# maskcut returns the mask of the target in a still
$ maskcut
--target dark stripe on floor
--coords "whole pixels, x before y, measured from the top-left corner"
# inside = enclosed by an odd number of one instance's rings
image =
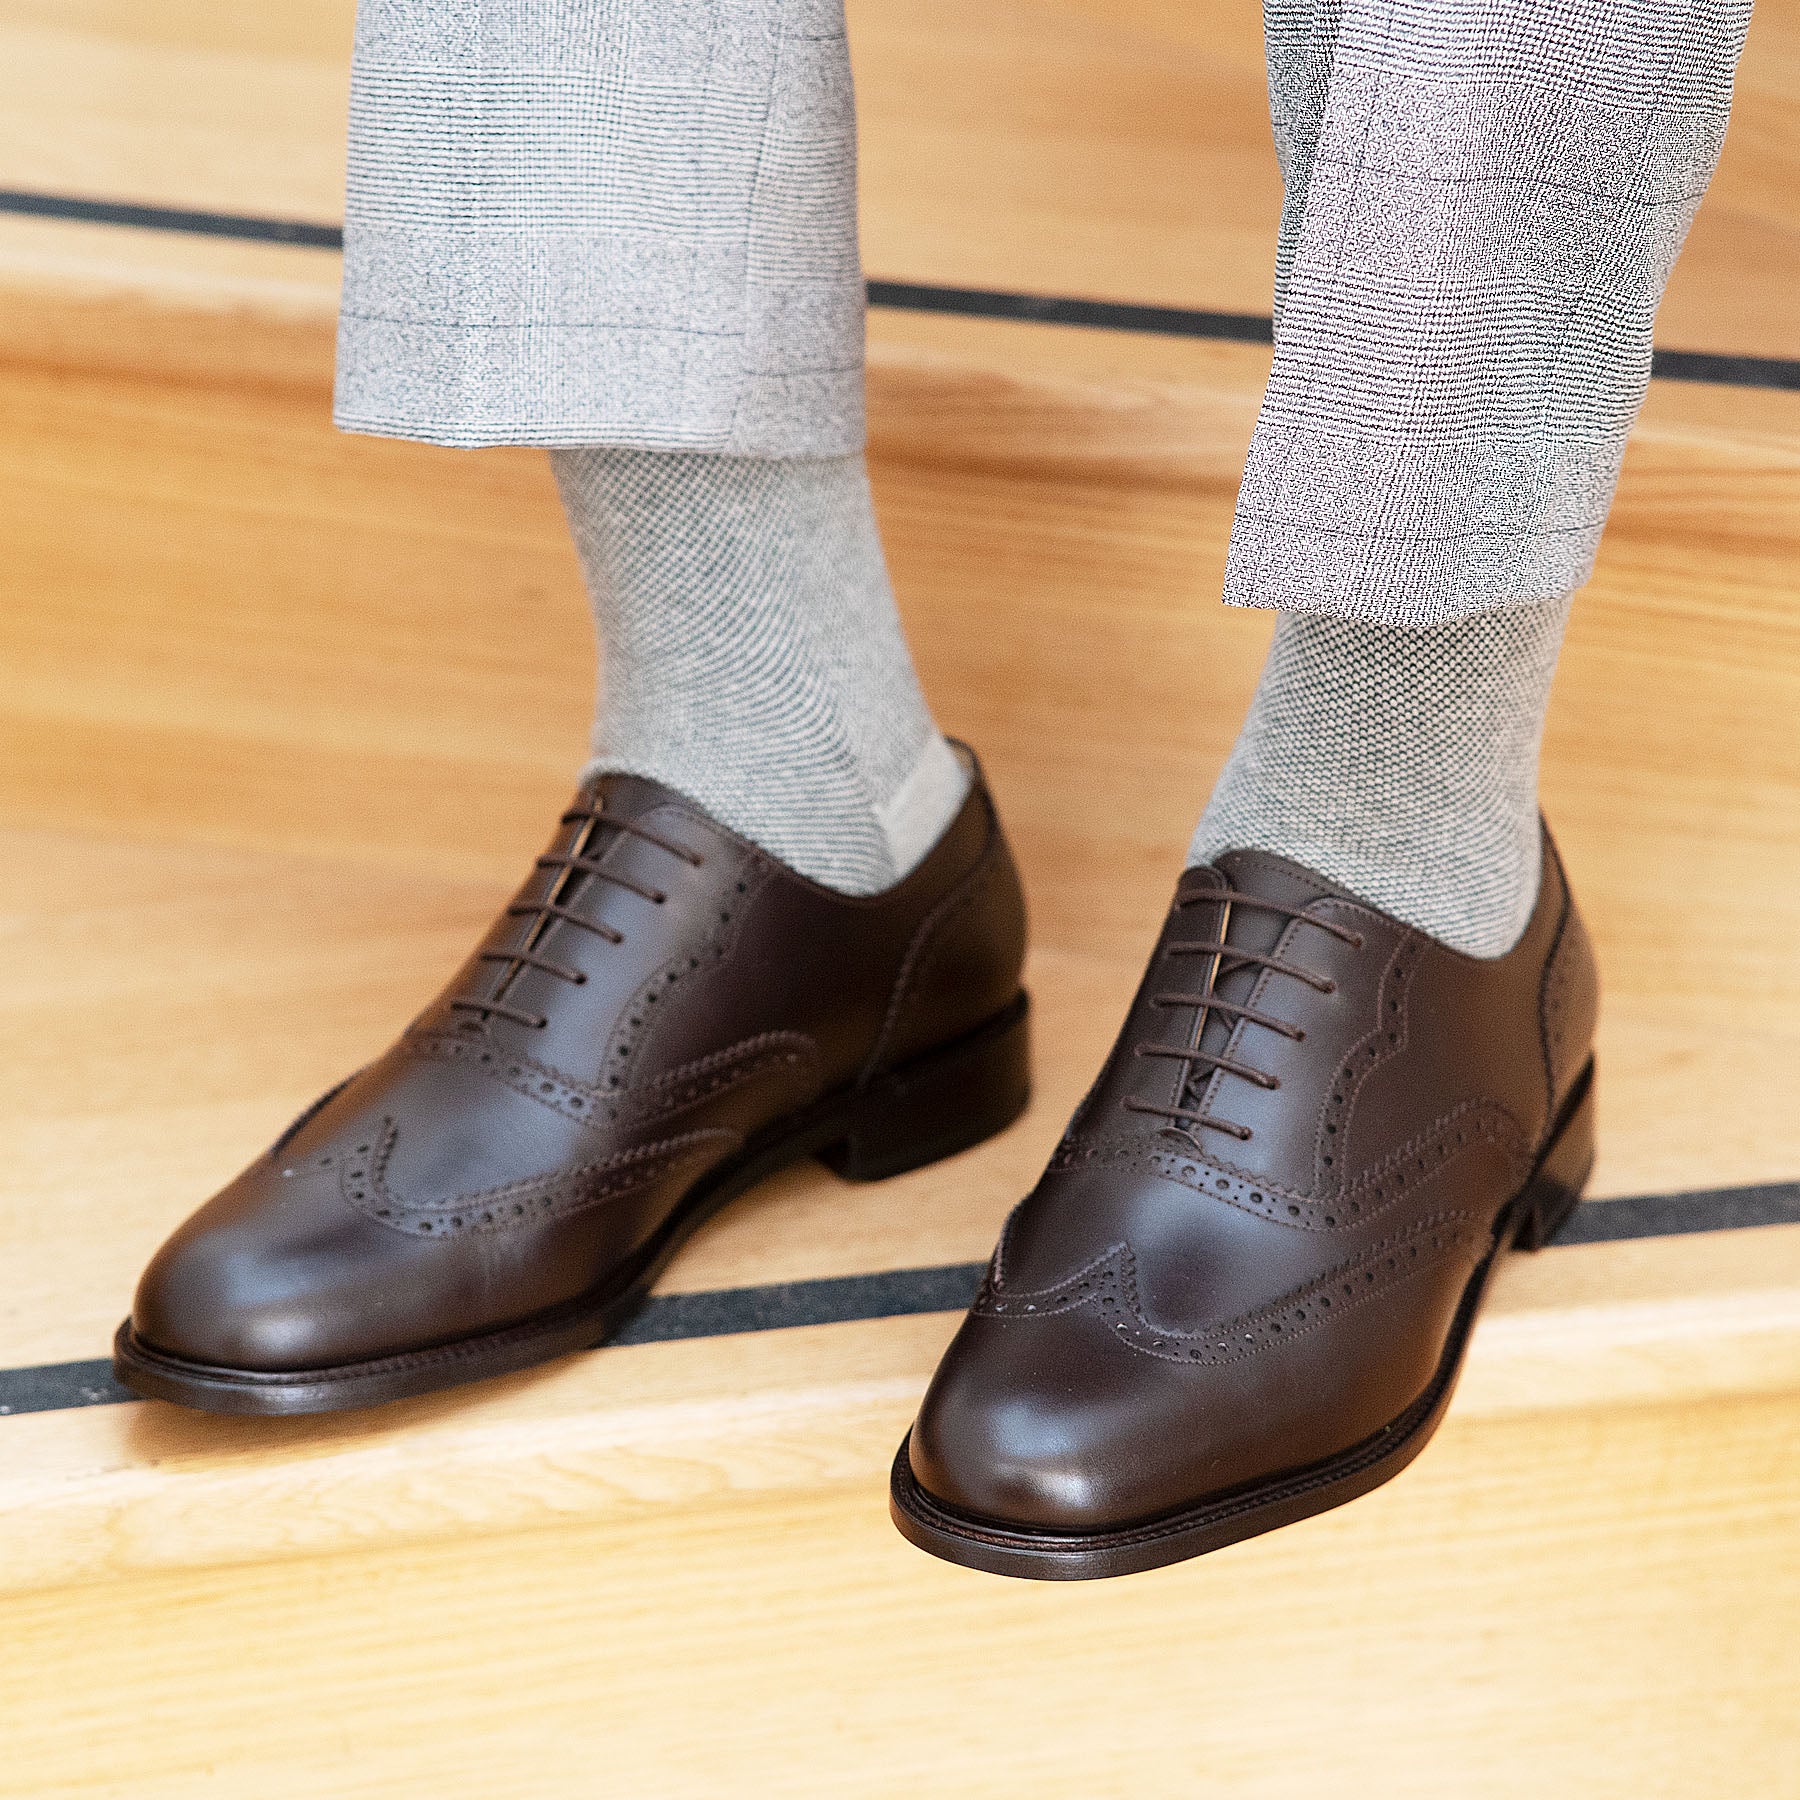
[[[0,1415],[22,1414],[128,1402],[139,1398],[112,1379],[110,1358],[0,1370]]]
[[[279,242],[325,249],[342,249],[343,231],[337,225],[199,210],[146,205],[17,190],[0,190],[0,213],[249,241]]]
[[[624,1346],[961,1310],[970,1303],[982,1274],[982,1264],[968,1263],[653,1297],[613,1343]],[[1559,1244],[1583,1244],[1800,1223],[1800,1182],[1689,1193],[1582,1202],[1555,1241]],[[138,1397],[113,1380],[109,1361],[97,1359],[0,1371],[0,1416],[130,1402]]]
[[[870,281],[867,285],[869,305],[880,308],[1070,326],[1153,335],[1270,344],[1273,340],[1272,319],[1265,315],[1218,312],[1154,305],[1015,293],[997,290],[956,288],[888,281]]]
[[[1800,1223],[1800,1181],[1690,1193],[1630,1197],[1582,1202],[1553,1240],[1558,1245],[1569,1245],[1649,1238]]]
[[[867,283],[871,307],[1194,339],[1271,344],[1273,320],[1263,315],[881,280]],[[285,243],[330,250],[342,249],[343,229],[335,224],[0,189],[0,213],[252,241]],[[1653,356],[1652,373],[1656,379],[1800,392],[1800,360],[1659,349]]]
[[[630,1345],[965,1309],[973,1299],[985,1265],[974,1263],[899,1270],[742,1288],[655,1296],[613,1342]]]

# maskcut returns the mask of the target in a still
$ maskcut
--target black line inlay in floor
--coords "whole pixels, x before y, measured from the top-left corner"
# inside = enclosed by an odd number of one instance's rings
[[[971,1302],[984,1265],[965,1263],[653,1297],[614,1341],[616,1347],[928,1313],[960,1311]],[[1583,1202],[1556,1238],[1556,1244],[1583,1244],[1800,1223],[1800,1182]],[[109,1360],[93,1359],[0,1371],[0,1416],[130,1402],[139,1398],[113,1380]]]
[[[1157,305],[873,279],[866,284],[871,307],[1206,340],[1270,344],[1274,338],[1269,316]],[[250,241],[283,243],[341,251],[344,231],[336,224],[19,190],[0,190],[0,213]],[[1660,349],[1653,356],[1652,376],[1662,380],[1800,392],[1800,360]]]
[[[343,228],[334,224],[161,206],[0,188],[0,213],[248,241],[287,243],[322,249],[342,250]]]

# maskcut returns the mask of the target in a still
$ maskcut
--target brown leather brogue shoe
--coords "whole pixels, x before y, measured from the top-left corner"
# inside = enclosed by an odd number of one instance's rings
[[[1010,1218],[977,1301],[943,1360],[892,1473],[892,1516],[909,1540],[941,1557],[998,1574],[1071,1579],[1123,1574],[1181,1560],[1338,1505],[1389,1479],[1420,1451],[1445,1411],[1489,1273],[1506,1246],[1539,1247],[1572,1209],[1592,1163],[1592,1039],[1599,991],[1591,949],[1547,833],[1541,894],[1521,942],[1498,960],[1464,957],[1278,856],[1239,851],[1186,874],[1116,1047],[1036,1189]]]
[[[966,802],[926,861],[885,894],[850,898],[805,880],[655,782],[611,775],[585,787],[529,880],[457,977],[389,1052],[305,1112],[270,1151],[181,1227],[151,1262],[114,1348],[118,1378],[142,1393],[216,1411],[292,1414],[364,1405],[508,1371],[604,1340],[627,1319],[677,1245],[721,1204],[785,1163],[817,1155],[848,1179],[882,1178],[954,1153],[1004,1128],[1024,1107],[1028,1086],[1023,895],[992,802],[976,770]]]

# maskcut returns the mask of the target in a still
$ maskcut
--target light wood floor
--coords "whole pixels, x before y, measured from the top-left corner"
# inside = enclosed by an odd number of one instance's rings
[[[4,1625],[25,1654],[6,1679],[7,1741],[0,1792],[187,1800],[210,1792],[265,1800],[537,1800],[595,1793],[653,1800],[1032,1793],[1128,1800],[1147,1792],[1270,1800],[1324,1793],[1402,1800],[1689,1800],[1709,1794],[1793,1797],[1792,1598],[1800,1588],[1791,1401],[1596,1412],[1548,1434],[1536,1420],[1450,1426],[1416,1470],[1357,1506],[1158,1575],[1074,1589],[999,1583],[917,1557],[889,1529],[872,1484],[768,1498],[730,1491],[639,1519],[502,1540],[458,1538],[295,1564],[263,1562],[41,1596],[8,1607]]]
[[[540,457],[473,456],[331,436],[316,399],[13,370],[0,389],[0,529],[20,603],[3,616],[8,985],[7,1215],[15,1264],[0,1333],[6,1364],[99,1355],[140,1262],[167,1228],[319,1089],[407,1018],[508,888],[562,797],[581,736],[592,670],[577,578]],[[1266,622],[1203,603],[1221,560],[1230,486],[1173,458],[1163,480],[1097,461],[1021,469],[1001,458],[1005,419],[990,407],[990,461],[930,462],[903,449],[876,462],[894,564],[928,684],[947,724],[984,747],[1019,846],[1034,904],[1042,1033],[1041,1098],[1018,1131],[942,1170],[859,1191],[801,1172],[724,1218],[670,1273],[673,1286],[698,1287],[978,1258],[1049,1146],[1109,1038],[1192,819],[1252,683]],[[1553,720],[1545,784],[1606,959],[1604,1194],[1785,1178],[1800,1164],[1800,998],[1792,965],[1800,626],[1788,586],[1800,521],[1793,401],[1764,395],[1722,425],[1695,391],[1665,389],[1641,433],[1600,577],[1578,616]],[[102,1510],[126,1503],[106,1482],[127,1469],[234,1467],[243,1428],[179,1419],[168,1441],[153,1408],[7,1421],[25,1479],[12,1493],[19,1545],[48,1530],[45,1568],[110,1566],[116,1532],[71,1546],[45,1480],[101,1479]],[[1766,1367],[1780,1371],[1799,1279],[1778,1232],[1729,1247],[1725,1289],[1778,1296],[1758,1313]],[[1519,1296],[1539,1319],[1624,1303],[1627,1246],[1576,1254],[1583,1282]],[[1080,389],[1014,382],[1021,442]],[[548,1442],[595,1410],[593,1394],[564,1392]],[[493,1396],[453,1403],[454,1429],[482,1437]],[[712,1350],[712,1380],[740,1393],[739,1354]],[[917,448],[927,413],[890,416],[896,442]],[[1225,407],[1197,392],[1169,385],[1167,409]],[[1734,1349],[1719,1380],[1734,1391],[1754,1361]],[[1241,395],[1254,393],[1254,353],[1243,352]],[[152,1531],[159,1557],[194,1552]],[[1695,889],[1708,919],[1695,953]]]
[[[1445,1435],[1401,1482],[1348,1510],[1186,1568],[1069,1593],[984,1581],[908,1552],[882,1519],[883,1468],[953,1321],[942,1315],[605,1352],[471,1391],[331,1421],[215,1421],[153,1404],[0,1418],[0,1795],[543,1795],[1137,1794],[1800,1795],[1791,1757],[1800,1574],[1800,1227],[1560,1250],[1508,1266]],[[537,850],[579,754],[593,672],[584,604],[543,458],[338,438],[326,422],[335,257],[0,218],[0,1245],[0,1367],[98,1356],[160,1235],[327,1083],[380,1046],[434,988]],[[1252,686],[1268,624],[1216,604],[1231,498],[1267,360],[1259,349],[888,314],[873,321],[874,477],[903,605],[934,705],[987,756],[1029,880],[1041,1092],[1014,1132],[939,1169],[866,1190],[798,1170],[717,1220],[668,1274],[681,1290],[981,1258],[1110,1040],[1190,827]],[[1606,961],[1601,1195],[1793,1179],[1800,1152],[1800,396],[1659,385],[1638,431],[1598,577],[1578,609],[1551,717],[1545,793]],[[1251,12],[1158,0],[856,1],[872,273],[1260,310],[1277,201]],[[347,7],[0,0],[0,184],[334,218]],[[1797,354],[1796,9],[1764,0],[1728,159],[1671,295],[1665,343]]]

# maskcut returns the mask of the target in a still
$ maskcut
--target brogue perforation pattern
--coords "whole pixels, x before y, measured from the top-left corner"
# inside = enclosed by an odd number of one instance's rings
[[[660,1076],[632,1101],[607,1093],[528,1056],[499,1049],[490,1040],[439,1034],[421,1034],[406,1041],[413,1054],[463,1065],[568,1118],[598,1127],[632,1118],[643,1124],[739,1086],[774,1067],[793,1067],[817,1057],[812,1040],[793,1033],[764,1034]]]
[[[1129,1349],[1170,1362],[1214,1367],[1247,1359],[1294,1341],[1382,1295],[1399,1283],[1487,1240],[1490,1222],[1458,1209],[1436,1212],[1260,1308],[1189,1331],[1159,1326],[1147,1316],[1139,1293],[1134,1252],[1128,1244],[1117,1244],[1060,1284],[1047,1288],[1006,1292],[996,1268],[991,1268],[971,1308],[975,1315],[1018,1320],[1090,1309]]]
[[[1589,1052],[1586,1031],[1578,1033],[1575,1019],[1577,982],[1582,971],[1592,969],[1592,954],[1581,919],[1567,900],[1558,923],[1556,939],[1544,971],[1540,992],[1540,1023],[1550,1107],[1553,1111],[1561,1093]],[[1592,1020],[1582,1019],[1581,1025],[1590,1025]]]
[[[626,1116],[654,1119],[718,1095],[773,1068],[793,1068],[807,1063],[817,1067],[818,1051],[812,1040],[798,1033],[766,1033],[659,1076],[621,1109]]]
[[[1095,1166],[1140,1168],[1198,1193],[1302,1232],[1347,1230],[1369,1225],[1385,1215],[1428,1179],[1444,1173],[1459,1155],[1485,1146],[1499,1149],[1521,1179],[1530,1162],[1527,1134],[1511,1112],[1496,1102],[1471,1101],[1460,1104],[1431,1128],[1390,1153],[1381,1163],[1360,1172],[1340,1194],[1325,1197],[1294,1191],[1197,1156],[1114,1139],[1061,1147],[1049,1166],[1056,1172]]]
[[[730,890],[720,899],[709,928],[698,944],[671,957],[645,980],[623,1011],[606,1047],[597,1084],[602,1092],[613,1093],[630,1088],[632,1073],[659,1017],[658,1010],[681,984],[726,961],[735,945],[743,912],[772,872],[769,860],[757,854],[746,855]]]
[[[317,1168],[336,1171],[341,1195],[348,1205],[387,1228],[412,1235],[446,1238],[470,1231],[505,1231],[568,1216],[654,1183],[699,1151],[717,1151],[736,1146],[738,1134],[720,1129],[694,1131],[593,1163],[425,1205],[405,1201],[388,1187],[387,1170],[398,1134],[391,1120],[384,1120],[379,1129],[348,1148],[327,1152],[313,1160]]]
[[[1337,1194],[1324,1197],[1293,1192],[1198,1159],[1159,1149],[1148,1156],[1147,1165],[1163,1178],[1294,1229],[1308,1231],[1348,1230],[1371,1224],[1389,1212],[1425,1182],[1444,1173],[1458,1156],[1485,1145],[1498,1148],[1522,1175],[1529,1159],[1524,1133],[1510,1112],[1494,1102],[1462,1103],[1430,1130],[1396,1149],[1378,1165],[1361,1172]]]
[[[616,1119],[619,1108],[606,1094],[524,1054],[500,1049],[490,1038],[432,1033],[407,1039],[408,1047],[414,1054],[434,1060],[459,1063],[568,1118],[584,1124],[603,1125]]]

